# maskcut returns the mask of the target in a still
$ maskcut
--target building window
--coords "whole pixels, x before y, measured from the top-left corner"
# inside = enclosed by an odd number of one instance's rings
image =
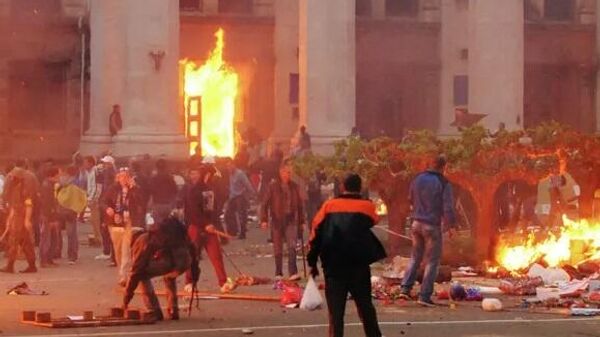
[[[180,0],[180,10],[185,11],[202,11],[203,4],[203,0]]]
[[[62,10],[62,5],[60,0],[10,0],[10,10],[12,15],[19,17],[44,16],[48,16],[57,15],[61,14]]]
[[[253,0],[219,0],[219,4],[218,8],[220,13],[231,14],[252,14],[253,10]]]
[[[453,97],[454,106],[464,106],[468,105],[468,89],[469,91],[468,82],[468,76],[464,75],[458,75],[454,76],[453,87],[454,99]]]
[[[414,17],[418,15],[419,1],[417,0],[386,0],[385,3],[386,16],[403,17]]]
[[[10,61],[9,90],[9,122],[11,130],[42,131],[51,131],[64,130],[66,123],[67,97],[66,92],[68,63],[46,63],[39,61]]]
[[[367,17],[371,16],[372,13],[371,0],[356,0],[356,16],[362,16]]]
[[[575,12],[575,0],[545,0],[544,5],[544,16],[546,20],[555,21],[573,21]]]

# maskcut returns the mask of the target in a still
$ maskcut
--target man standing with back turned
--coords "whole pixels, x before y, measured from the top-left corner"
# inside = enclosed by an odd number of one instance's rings
[[[352,295],[357,307],[359,316],[363,322],[364,332],[367,337],[382,337],[377,320],[377,314],[372,302],[371,275],[370,264],[387,257],[382,245],[370,229],[380,220],[375,211],[375,205],[369,200],[365,200],[361,198],[362,180],[357,174],[349,174],[343,183],[344,193],[339,197],[326,202],[313,220],[313,227],[308,256],[308,261],[313,277],[318,276],[317,261],[320,257],[324,272],[326,287],[326,297],[328,306],[330,324],[329,337],[344,337],[344,316],[348,292]]]
[[[442,253],[442,237],[443,227],[448,229],[451,237],[455,234],[455,217],[452,188],[448,181],[443,174],[447,161],[445,156],[438,156],[433,162],[430,169],[419,174],[412,182],[410,187],[409,196],[412,206],[412,230],[413,248],[411,261],[407,269],[402,285],[402,298],[410,300],[410,293],[415,283],[417,274],[424,256],[428,258],[417,304],[428,307],[434,306],[431,297],[437,276]]]

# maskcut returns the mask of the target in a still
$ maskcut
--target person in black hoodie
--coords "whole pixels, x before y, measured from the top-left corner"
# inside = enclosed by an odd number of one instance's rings
[[[386,257],[386,253],[382,245],[370,230],[378,221],[375,205],[369,200],[365,200],[361,198],[362,180],[357,174],[349,174],[343,184],[344,192],[340,197],[327,201],[314,218],[309,252],[307,258],[313,277],[318,276],[317,262],[320,258],[324,274],[326,286],[326,296],[330,319],[330,337],[342,337],[344,333],[344,315],[348,293],[350,293],[355,302],[367,337],[382,337],[378,323],[376,311],[372,302],[371,275],[370,264]]]
[[[213,222],[213,218],[215,200],[214,193],[207,184],[207,182],[211,175],[210,167],[206,166],[190,168],[189,174],[189,181],[184,187],[181,193],[179,204],[183,209],[185,222],[189,238],[194,245],[198,254],[204,248],[214,269],[222,292],[228,292],[227,281],[227,276],[224,264],[220,240]],[[191,291],[192,275],[189,271],[186,275],[186,291]]]

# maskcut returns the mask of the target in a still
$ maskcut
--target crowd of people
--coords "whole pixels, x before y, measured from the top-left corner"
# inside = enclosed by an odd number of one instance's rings
[[[186,291],[194,293],[199,277],[198,262],[204,250],[213,267],[221,292],[227,292],[235,288],[225,269],[222,245],[229,240],[246,240],[250,205],[255,205],[259,226],[268,231],[268,241],[272,243],[275,266],[275,280],[284,280],[283,257],[288,255],[286,280],[297,281],[301,279],[296,260],[298,250],[304,249],[306,228],[311,230],[309,261],[312,275],[317,277],[316,262],[321,259],[328,288],[326,295],[336,336],[343,334],[343,315],[347,293],[353,294],[364,319],[368,336],[381,336],[377,323],[376,313],[370,298],[370,264],[386,256],[385,250],[370,230],[378,220],[373,203],[362,198],[361,178],[354,174],[338,184],[341,201],[326,204],[322,209],[323,200],[320,189],[325,177],[319,172],[307,183],[294,179],[291,159],[285,159],[280,147],[276,146],[267,158],[259,157],[249,161],[248,149],[242,149],[236,158],[217,159],[196,154],[180,167],[163,159],[153,160],[148,155],[119,163],[109,152],[97,157],[75,154],[68,165],[60,165],[53,160],[36,163],[25,160],[17,161],[0,174],[0,248],[6,254],[6,264],[0,272],[15,273],[15,264],[20,253],[24,254],[28,266],[19,273],[37,273],[39,268],[59,268],[58,260],[65,257],[70,265],[79,262],[80,225],[86,221],[93,228],[87,242],[99,250],[95,260],[104,260],[116,269],[116,281],[123,289],[123,307],[127,308],[133,297],[135,289],[140,287],[146,307],[156,320],[164,319],[151,279],[159,276],[163,278],[168,299],[167,310],[168,318],[179,319],[175,278],[185,273]],[[290,152],[293,157],[309,152],[311,146],[309,134],[302,128]],[[332,237],[331,232],[341,228],[348,232],[342,237]],[[348,264],[343,261],[350,253],[357,256],[355,263]],[[350,217],[334,212],[340,206]],[[63,240],[67,245],[64,257]]]
[[[57,261],[65,256],[68,264],[76,264],[79,259],[79,225],[87,221],[93,230],[88,239],[89,245],[100,249],[95,260],[106,260],[108,264],[118,268],[118,284],[125,286],[130,268],[132,239],[139,233],[150,229],[168,216],[178,216],[185,225],[189,237],[198,250],[204,250],[215,270],[219,284],[223,291],[230,288],[222,254],[222,243],[234,238],[245,240],[248,227],[250,203],[257,205],[260,224],[271,229],[268,241],[274,244],[275,266],[275,278],[283,278],[282,261],[284,243],[288,243],[289,261],[289,278],[295,280],[299,278],[296,262],[296,246],[307,225],[304,209],[309,208],[311,218],[322,202],[320,187],[313,191],[314,186],[294,183],[291,179],[290,163],[284,159],[284,154],[279,143],[272,150],[269,156],[249,156],[253,146],[242,147],[235,159],[218,159],[195,154],[185,163],[169,163],[163,159],[153,160],[148,156],[131,159],[118,165],[116,159],[107,152],[97,157],[75,154],[68,164],[60,164],[51,159],[40,162],[19,160],[7,166],[0,174],[0,247],[6,254],[8,262],[0,271],[14,274],[17,256],[22,250],[29,266],[19,272],[34,273],[40,268],[53,268],[58,266]],[[303,127],[290,151],[294,154],[310,151],[310,137]],[[67,249],[63,253],[63,240]],[[191,281],[188,274],[188,289]]]

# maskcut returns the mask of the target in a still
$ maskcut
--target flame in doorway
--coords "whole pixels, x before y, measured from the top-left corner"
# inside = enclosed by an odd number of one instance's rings
[[[224,32],[221,28],[215,33],[216,44],[205,63],[200,65],[192,61],[186,60],[180,61],[183,67],[184,93],[187,124],[187,134],[190,139],[190,152],[194,153],[196,146],[200,144],[203,156],[233,157],[236,151],[235,140],[235,112],[239,78],[234,69],[227,65],[223,58],[224,42]]]

